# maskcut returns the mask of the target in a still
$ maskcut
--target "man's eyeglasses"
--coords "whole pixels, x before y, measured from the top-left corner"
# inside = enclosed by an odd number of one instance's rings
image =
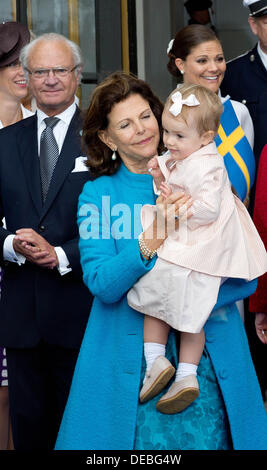
[[[46,78],[49,76],[50,72],[52,72],[55,77],[59,78],[63,78],[65,77],[74,71],[78,66],[78,64],[71,69],[62,67],[51,68],[47,69],[40,69],[32,70],[32,71],[26,68],[26,70],[31,76],[32,74],[33,79],[38,80]]]

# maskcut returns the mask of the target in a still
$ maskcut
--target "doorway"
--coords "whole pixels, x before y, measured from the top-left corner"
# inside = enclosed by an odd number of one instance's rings
[[[123,35],[122,8],[125,2],[121,0],[8,0],[1,0],[1,21],[18,21],[26,24],[34,36],[49,32],[57,32],[76,42],[81,47],[84,63],[81,85],[77,93],[81,108],[88,107],[91,91],[103,77],[115,70],[121,70],[128,59],[127,52],[123,54]]]

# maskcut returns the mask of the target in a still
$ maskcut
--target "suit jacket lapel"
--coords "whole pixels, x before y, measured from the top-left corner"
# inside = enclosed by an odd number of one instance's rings
[[[43,218],[49,209],[61,188],[66,178],[70,172],[74,164],[75,157],[79,156],[81,151],[80,144],[81,115],[80,109],[79,111],[78,107],[71,121],[64,141],[63,146],[56,165],[52,178],[45,202],[41,214],[41,218]]]
[[[37,116],[35,115],[21,121],[22,126],[21,131],[17,136],[17,139],[19,151],[19,155],[22,162],[29,191],[34,205],[39,215],[42,209],[42,202],[40,172],[38,152],[37,131]]]
[[[256,60],[257,67],[255,70],[255,71],[260,77],[266,81],[267,81],[267,72],[265,67],[262,61],[258,52],[257,46],[255,46],[252,51],[254,56],[254,60]]]

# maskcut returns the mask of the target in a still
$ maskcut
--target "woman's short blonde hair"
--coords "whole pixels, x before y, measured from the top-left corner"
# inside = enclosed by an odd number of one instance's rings
[[[218,95],[203,86],[191,84],[184,84],[174,90],[169,96],[165,105],[165,111],[169,109],[172,104],[172,95],[178,91],[182,94],[182,99],[186,99],[189,95],[193,94],[201,104],[199,105],[191,107],[192,106],[183,105],[180,113],[176,118],[181,118],[187,123],[189,113],[195,113],[196,127],[200,135],[201,135],[208,131],[212,130],[216,135],[220,124],[220,118],[223,111],[223,106]]]

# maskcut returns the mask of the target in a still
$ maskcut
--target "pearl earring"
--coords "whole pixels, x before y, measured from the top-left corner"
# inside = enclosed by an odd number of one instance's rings
[[[183,76],[184,73],[184,70],[180,70],[180,72]]]
[[[111,158],[114,162],[117,158],[116,151],[118,149],[114,149],[112,154]]]

